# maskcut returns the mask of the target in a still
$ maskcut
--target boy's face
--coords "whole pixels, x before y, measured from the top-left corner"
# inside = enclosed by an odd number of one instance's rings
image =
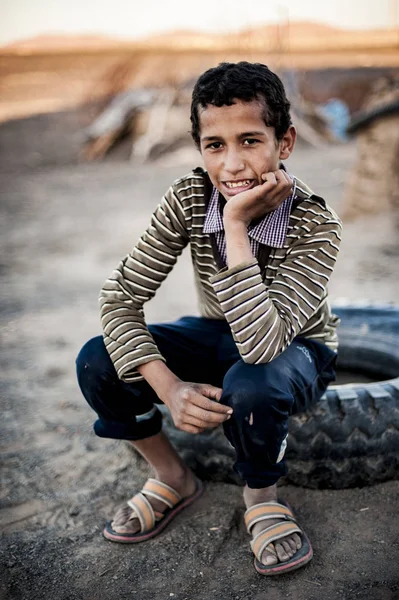
[[[214,105],[208,105],[204,108],[199,107],[200,133],[200,149],[206,169],[213,184],[223,196],[227,200],[237,194],[263,183],[262,174],[278,170],[280,161],[289,157],[295,141],[295,129],[291,126],[280,142],[276,140],[274,128],[266,126],[263,116],[264,110],[261,102],[256,100],[248,102],[237,100],[233,105],[218,107]]]

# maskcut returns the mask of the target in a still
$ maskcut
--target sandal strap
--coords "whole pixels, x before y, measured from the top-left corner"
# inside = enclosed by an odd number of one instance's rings
[[[301,529],[295,524],[291,522],[281,522],[273,525],[260,532],[254,538],[250,543],[252,550],[259,562],[261,559],[263,552],[269,544],[288,535],[295,533],[303,534],[302,533]]]
[[[166,504],[170,508],[172,508],[181,501],[181,497],[178,492],[166,484],[162,482],[155,479],[149,478],[145,484],[142,490],[143,495],[151,497],[160,501]]]
[[[263,502],[255,505],[246,510],[244,518],[248,533],[251,533],[251,530],[254,525],[259,522],[270,519],[279,519],[280,521],[284,521],[288,520],[297,523],[292,512],[289,508],[277,502]]]
[[[156,517],[153,509],[150,503],[144,495],[140,492],[127,502],[127,503],[134,512],[139,520],[141,527],[141,533],[151,530],[154,526],[156,522]]]

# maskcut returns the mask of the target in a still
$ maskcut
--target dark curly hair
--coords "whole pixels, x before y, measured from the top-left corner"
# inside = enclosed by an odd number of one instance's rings
[[[290,115],[290,104],[287,99],[283,85],[279,77],[263,64],[243,61],[238,63],[221,63],[216,67],[209,69],[200,76],[196,83],[192,94],[191,113],[191,134],[196,145],[200,147],[200,130],[199,107],[205,108],[208,104],[219,106],[232,105],[235,100],[250,101],[255,99],[261,101],[264,105],[264,121],[267,126],[274,127],[276,139],[280,141],[292,123]]]

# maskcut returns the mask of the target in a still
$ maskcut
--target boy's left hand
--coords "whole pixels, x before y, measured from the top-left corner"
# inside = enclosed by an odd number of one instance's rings
[[[248,226],[252,220],[264,217],[268,213],[278,208],[281,204],[292,192],[293,181],[285,170],[281,169],[274,172],[262,174],[263,183],[247,191],[238,194],[229,199],[224,208],[223,219],[231,221],[242,222]]]

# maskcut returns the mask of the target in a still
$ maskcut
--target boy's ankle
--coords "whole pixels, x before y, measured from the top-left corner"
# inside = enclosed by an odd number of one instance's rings
[[[193,477],[192,473],[188,467],[184,465],[169,467],[164,470],[154,470],[154,477],[158,480],[163,482],[172,487],[179,486],[183,484],[188,480],[192,479]]]
[[[252,489],[245,485],[243,493],[244,501],[247,507],[263,502],[276,501],[277,499],[277,487],[275,484],[269,487],[258,489]]]

